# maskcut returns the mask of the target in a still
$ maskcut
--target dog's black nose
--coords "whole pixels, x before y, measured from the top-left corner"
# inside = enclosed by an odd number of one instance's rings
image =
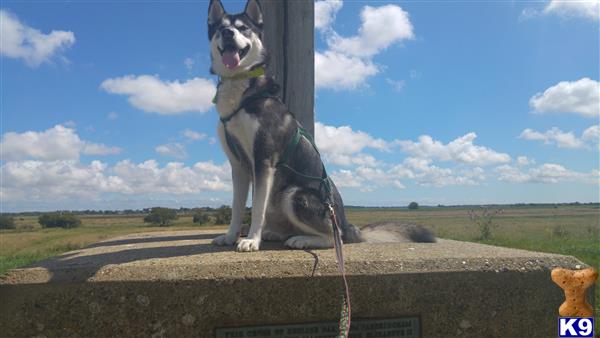
[[[221,33],[224,39],[229,39],[233,38],[234,34],[234,32],[230,29],[226,28],[224,29],[223,29]]]

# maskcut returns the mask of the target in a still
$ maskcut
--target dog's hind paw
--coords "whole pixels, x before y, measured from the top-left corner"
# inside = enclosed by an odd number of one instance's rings
[[[312,249],[329,248],[333,247],[333,243],[328,239],[324,237],[316,236],[306,236],[300,235],[289,238],[285,243],[285,246],[295,249]]]
[[[260,239],[243,239],[238,243],[237,250],[239,252],[245,252],[258,251],[259,249],[260,243]]]
[[[224,235],[220,235],[212,240],[212,244],[220,246],[228,246],[232,245],[237,241],[238,237],[236,236],[232,236],[228,234],[222,234]]]

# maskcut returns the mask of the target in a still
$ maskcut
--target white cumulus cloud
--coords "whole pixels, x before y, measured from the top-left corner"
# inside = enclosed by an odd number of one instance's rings
[[[342,6],[342,1],[323,1],[316,3],[315,14],[315,26],[323,32],[324,38],[328,46],[328,50],[315,52],[315,82],[316,88],[339,90],[353,90],[366,86],[369,78],[381,72],[383,68],[373,63],[373,57],[395,43],[414,38],[413,27],[408,14],[399,5],[385,5],[377,7],[364,6],[361,12],[361,25],[356,35],[347,37],[341,36],[332,27],[335,15]]]
[[[494,170],[498,175],[498,179],[502,181],[514,183],[557,183],[565,181],[575,181],[587,183],[597,184],[598,180],[598,171],[594,170],[589,173],[583,173],[570,170],[559,164],[553,163],[545,163],[540,166],[523,170],[519,168],[508,165],[503,165],[495,168]]]
[[[50,160],[77,160],[81,154],[92,155],[107,155],[120,153],[121,149],[117,147],[113,147],[81,140],[74,128],[70,128],[62,125],[57,125],[42,132],[32,131],[27,131],[22,133],[10,132],[3,134],[0,146],[0,157],[5,161],[9,161],[29,159]]]
[[[99,161],[94,161],[86,165],[73,160],[41,161],[31,160],[4,163],[0,169],[4,180],[1,188],[3,200],[8,201],[28,200],[29,201],[60,200],[72,198],[100,198],[107,193],[113,193],[131,196],[166,194],[172,195],[195,194],[204,191],[225,191],[231,189],[230,174],[230,168],[228,164],[217,165],[212,162],[199,162],[190,167],[178,162],[168,163],[162,167],[154,160],[150,160],[137,164],[127,160],[120,161],[111,167]]]
[[[577,137],[572,131],[565,132],[556,127],[554,127],[544,132],[540,132],[529,128],[523,130],[519,137],[528,140],[541,141],[545,144],[551,145],[555,145],[560,148],[578,149],[587,147],[591,143],[598,142],[599,129],[597,124],[588,128],[583,132],[581,137]]]
[[[587,117],[596,117],[600,116],[600,82],[587,78],[583,78],[579,80],[570,82],[566,81],[561,82],[547,89],[542,93],[537,93],[530,99],[529,103],[536,113],[575,113]]]
[[[352,170],[342,169],[331,173],[330,177],[338,188],[357,188],[361,186],[364,181],[364,179],[355,174]]]
[[[315,29],[320,30],[325,30],[330,28],[332,24],[335,20],[335,16],[340,9],[341,9],[343,5],[343,1],[339,0],[321,0],[315,2],[314,7],[315,18],[314,19]]]
[[[354,169],[340,169],[331,173],[332,177],[338,186],[346,188],[356,188],[362,191],[371,191],[375,189],[393,187],[399,189],[406,189],[405,181],[411,181],[421,186],[441,187],[450,186],[478,185],[487,179],[483,166],[506,163],[512,161],[510,156],[485,147],[473,144],[476,136],[473,132],[445,144],[426,135],[421,136],[417,142],[409,141],[394,141],[390,142],[372,136],[362,131],[356,131],[348,126],[337,127],[329,126],[317,122],[315,129],[316,140],[325,160],[333,164],[352,167]],[[398,164],[382,162],[363,151],[368,148],[386,152],[391,151],[395,145],[400,145],[403,151],[411,155]],[[443,167],[433,163],[437,160],[457,163],[454,167]],[[519,161],[525,161],[534,162],[522,156]],[[366,156],[373,158],[365,161]]]
[[[482,166],[509,162],[511,159],[508,154],[497,152],[487,147],[476,145],[472,142],[478,137],[475,133],[471,132],[452,141],[447,144],[443,144],[442,142],[435,140],[429,135],[423,135],[419,137],[417,142],[407,140],[397,141],[403,151],[408,153],[417,158],[433,159],[441,161],[451,161],[471,165]]]
[[[67,198],[96,196],[102,192],[116,192],[122,189],[124,183],[120,178],[106,174],[107,165],[99,161],[93,161],[87,166],[73,160],[40,161],[36,160],[26,160],[5,163],[0,169],[4,179],[1,189],[6,192],[5,196],[6,200],[18,200],[22,199],[33,200],[42,200],[50,198],[56,200]]]
[[[22,59],[29,66],[36,67],[45,62],[50,62],[50,60],[75,43],[75,36],[73,32],[69,31],[54,30],[47,34],[43,33],[37,29],[30,27],[23,23],[13,14],[5,10],[0,9],[0,31],[2,36],[2,40],[0,44],[0,54],[9,58]]]
[[[349,165],[353,164],[360,165],[372,165],[376,163],[375,157],[361,152],[366,148],[375,149],[381,151],[388,151],[390,146],[389,143],[382,139],[373,137],[367,133],[360,131],[354,131],[350,126],[344,126],[338,127],[325,125],[319,122],[315,122],[315,140],[319,149],[326,160],[333,164],[344,165]]]
[[[519,137],[528,140],[535,140],[542,141],[546,144],[555,144],[561,148],[582,148],[585,144],[572,133],[574,132],[565,132],[555,127],[543,133],[527,128],[521,133]]]
[[[556,14],[567,17],[580,17],[598,20],[600,19],[600,0],[551,0],[545,8],[543,13],[552,14]]]
[[[467,167],[445,168],[433,165],[431,160],[422,158],[408,157],[402,163],[390,166],[385,169],[378,167],[362,165],[353,170],[342,169],[332,173],[332,178],[337,186],[344,188],[352,188],[367,189],[371,191],[375,188],[382,188],[393,187],[397,189],[402,189],[407,188],[403,182],[408,180],[412,181],[421,186],[434,187],[439,188],[449,186],[467,186],[478,185],[486,179],[484,168],[478,167]]]
[[[315,52],[315,82],[316,88],[327,88],[335,90],[351,90],[365,85],[365,80],[379,72],[379,68],[369,60],[364,60],[357,57],[349,56],[337,52],[327,51],[323,53],[319,52]]]
[[[85,143],[82,149],[82,153],[86,155],[112,155],[121,153],[122,149],[118,147],[114,147],[103,145],[105,144],[91,143],[85,142]]]
[[[600,134],[600,125],[593,125],[585,130],[582,134],[582,139],[588,141],[599,142]]]
[[[534,159],[531,159],[525,156],[518,156],[516,160],[517,164],[520,166],[525,166],[533,164],[537,163],[536,162]]]
[[[128,95],[128,101],[135,107],[148,112],[169,115],[180,114],[188,112],[207,112],[212,106],[212,100],[216,91],[216,87],[212,81],[202,78],[197,77],[183,82],[177,81],[163,81],[159,77],[150,75],[141,75],[139,76],[130,75],[121,77],[108,79],[102,82],[101,88],[110,93],[124,95]]]
[[[212,162],[199,162],[190,167],[178,162],[169,162],[162,169],[155,160],[150,160],[137,164],[128,160],[124,160],[116,164],[110,171],[123,180],[126,184],[123,193],[137,194],[148,194],[163,193],[179,195],[180,194],[191,194],[200,192],[206,190],[230,190],[231,186],[230,177],[230,168],[228,162],[218,166]]]
[[[469,168],[443,168],[432,164],[430,159],[414,157],[408,157],[402,163],[395,166],[389,172],[395,174],[397,178],[406,178],[414,180],[421,186],[429,186],[438,187],[452,186],[477,185],[485,180],[485,176],[484,169],[477,166]]]
[[[390,4],[378,7],[364,6],[361,12],[361,19],[362,23],[357,36],[343,37],[335,33],[329,38],[328,45],[332,50],[349,55],[361,57],[371,57],[392,45],[403,40],[414,38],[413,27],[410,21],[408,13],[399,6]]]

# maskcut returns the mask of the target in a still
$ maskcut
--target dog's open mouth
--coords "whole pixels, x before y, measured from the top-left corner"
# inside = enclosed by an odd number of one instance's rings
[[[221,54],[221,58],[222,62],[227,68],[231,69],[235,69],[239,65],[241,60],[246,56],[251,46],[249,45],[242,49],[238,49],[238,48],[234,46],[225,46],[222,51],[219,47],[219,51]]]

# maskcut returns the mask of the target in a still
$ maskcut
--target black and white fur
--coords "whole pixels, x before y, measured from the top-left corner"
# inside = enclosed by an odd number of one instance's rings
[[[266,98],[252,101],[244,106],[227,124],[227,132],[222,122],[218,126],[218,136],[232,166],[233,194],[232,219],[227,233],[219,236],[212,241],[217,245],[237,245],[237,251],[258,251],[262,241],[285,241],[286,246],[297,249],[328,248],[333,246],[332,230],[329,213],[323,203],[324,191],[316,181],[303,178],[285,168],[275,166],[300,124],[279,99]],[[241,104],[244,98],[263,91],[275,91],[277,87],[272,78],[267,76],[245,79],[232,79],[237,76],[266,65],[267,53],[262,40],[263,20],[260,6],[256,0],[248,0],[244,13],[233,15],[227,14],[219,0],[211,0],[208,15],[208,26],[212,64],[211,72],[220,76],[221,80],[217,90],[216,108],[221,118],[229,117]],[[388,224],[379,231],[372,225],[364,234],[348,222],[345,216],[342,199],[336,187],[332,182],[332,196],[344,243],[355,243],[367,240],[375,242],[405,240],[432,242],[436,239],[423,228],[413,226],[409,227]],[[324,169],[319,155],[308,140],[302,139],[288,162],[291,167],[304,174],[320,177]],[[250,228],[246,237],[241,237],[243,216],[250,186],[252,184],[252,216]],[[230,142],[226,140],[225,132],[229,134]]]

